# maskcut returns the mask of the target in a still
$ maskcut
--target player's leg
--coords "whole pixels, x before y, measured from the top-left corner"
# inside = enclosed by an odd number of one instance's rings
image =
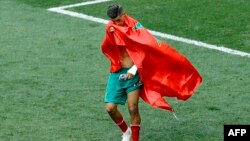
[[[123,133],[128,129],[128,127],[123,117],[119,111],[118,110],[117,105],[125,105],[127,97],[125,92],[121,86],[120,88],[121,83],[119,79],[119,76],[124,73],[125,70],[122,70],[116,73],[110,73],[108,80],[105,97],[104,96],[104,101],[106,104],[106,110],[113,121],[119,126]]]
[[[117,106],[116,104],[110,103],[106,103],[106,110],[113,121],[117,124],[123,133],[125,133],[127,131],[128,127],[125,121],[124,120],[124,119],[120,112],[118,111]]]
[[[128,93],[128,97],[127,101],[128,105],[128,110],[130,115],[132,136],[132,141],[137,141],[139,140],[139,136],[140,128],[141,119],[139,111],[138,103],[139,99],[139,90],[141,89],[137,89]]]

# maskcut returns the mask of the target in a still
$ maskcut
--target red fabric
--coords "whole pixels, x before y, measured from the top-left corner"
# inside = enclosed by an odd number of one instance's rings
[[[186,57],[181,54],[171,46],[164,42],[158,43],[154,36],[153,36],[144,28],[135,29],[134,27],[138,22],[127,15],[125,22],[126,26],[117,26],[111,21],[107,24],[106,34],[102,46],[102,51],[109,59],[111,63],[110,72],[114,72],[118,71],[121,67],[119,60],[119,53],[116,45],[121,45],[125,46],[128,53],[137,67],[142,82],[144,86],[143,90],[140,91],[140,97],[147,103],[155,107],[168,110],[173,111],[172,107],[168,104],[164,98],[164,96],[171,97],[175,97],[180,100],[186,100],[192,96],[197,88],[199,87],[202,81],[202,77],[199,73],[189,61]],[[110,33],[109,29],[112,25],[115,29],[115,32]]]

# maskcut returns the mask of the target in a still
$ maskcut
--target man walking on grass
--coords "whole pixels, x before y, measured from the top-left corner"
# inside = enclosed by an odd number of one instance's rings
[[[106,110],[111,118],[121,130],[123,134],[122,137],[122,141],[129,141],[131,137],[133,141],[139,141],[140,133],[140,127],[141,119],[138,106],[139,97],[143,98],[143,101],[151,105],[151,106],[167,110],[173,111],[172,107],[165,101],[164,96],[171,97],[175,97],[181,100],[187,100],[194,92],[202,82],[202,78],[198,72],[187,59],[173,48],[164,42],[161,42],[153,36],[136,20],[127,15],[123,10],[122,6],[118,4],[113,4],[108,7],[107,14],[110,19],[106,27],[106,34],[101,47],[103,54],[110,60],[111,66],[104,101],[106,104]],[[129,128],[118,108],[118,105],[125,105],[126,101],[127,101],[128,110],[130,115],[130,126]]]

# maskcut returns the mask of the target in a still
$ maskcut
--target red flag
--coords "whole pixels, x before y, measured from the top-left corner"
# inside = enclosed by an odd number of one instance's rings
[[[126,15],[125,22],[126,26],[117,26],[111,22],[107,25],[107,29],[105,38],[102,45],[102,50],[105,55],[110,59],[111,64],[110,71],[114,72],[120,69],[121,67],[118,57],[117,45],[124,45],[128,53],[138,69],[139,74],[144,87],[140,92],[140,97],[147,103],[155,107],[172,111],[172,107],[168,104],[164,98],[164,96],[171,97],[175,97],[180,100],[186,100],[192,96],[197,88],[199,87],[202,81],[202,77],[199,73],[189,61],[186,57],[181,54],[171,46],[164,42],[158,43],[157,39],[153,36],[134,19]],[[110,33],[108,30],[112,25],[115,29],[115,32]]]

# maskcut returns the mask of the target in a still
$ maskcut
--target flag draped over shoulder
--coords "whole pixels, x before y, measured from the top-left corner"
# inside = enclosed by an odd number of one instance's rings
[[[111,21],[107,24],[106,34],[101,48],[103,53],[108,57],[111,63],[110,70],[112,72],[118,71],[121,67],[118,50],[118,46],[125,46],[128,53],[131,58],[136,66],[137,66],[140,78],[143,85],[143,90],[140,91],[140,97],[147,103],[154,107],[168,110],[173,111],[172,107],[170,106],[164,98],[164,96],[169,97],[176,97],[177,99],[185,101],[193,95],[195,91],[200,85],[202,81],[202,77],[188,59],[172,47],[165,42],[158,42],[156,38],[149,33],[139,22],[132,18],[126,15],[125,22],[126,26],[117,26]],[[115,27],[115,32],[109,32],[110,27]]]

